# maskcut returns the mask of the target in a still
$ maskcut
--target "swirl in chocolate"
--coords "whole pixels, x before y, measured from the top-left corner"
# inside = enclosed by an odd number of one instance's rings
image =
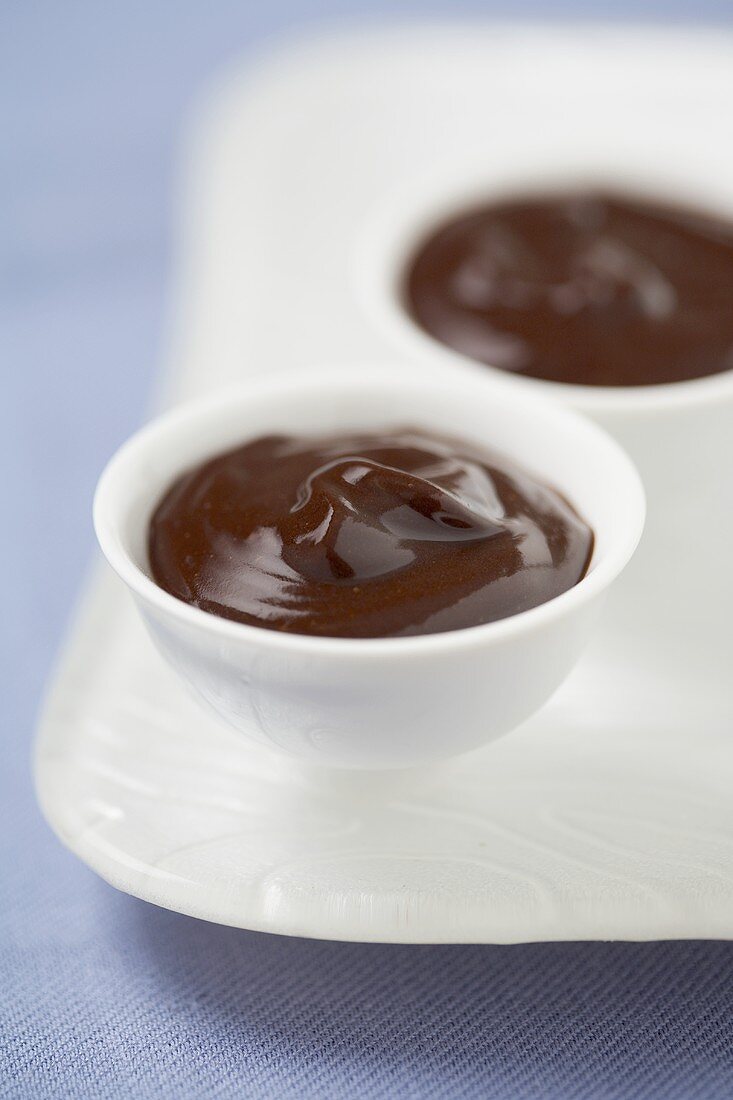
[[[503,201],[467,211],[436,230],[419,248],[407,268],[404,291],[405,306],[419,325],[443,343],[476,360],[514,373],[552,381],[597,386],[636,386],[675,382],[733,369],[733,224],[700,212],[605,193],[579,192]]]
[[[153,578],[169,593],[208,612],[243,623],[302,634],[342,637],[384,637],[442,632],[491,622],[539,605],[575,585],[584,576],[592,553],[593,533],[562,496],[503,457],[464,442],[407,429],[376,434],[355,434],[323,438],[263,437],[215,457],[182,476],[163,497],[149,523],[149,556]]]

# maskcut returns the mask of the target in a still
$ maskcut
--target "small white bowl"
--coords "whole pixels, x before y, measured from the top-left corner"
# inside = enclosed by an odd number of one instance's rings
[[[403,300],[403,284],[416,249],[438,228],[467,211],[491,202],[584,189],[616,192],[717,214],[724,220],[733,221],[733,203],[728,179],[716,179],[683,163],[675,170],[640,163],[634,173],[616,167],[611,159],[567,158],[545,162],[528,152],[526,161],[508,167],[472,165],[411,180],[386,195],[366,217],[351,257],[351,279],[354,295],[373,327],[396,349],[428,368],[465,367],[534,395],[557,399],[589,415],[636,416],[709,405],[733,391],[733,370],[684,381],[647,386],[601,387],[550,381],[495,368],[453,348],[426,330],[412,317]]]
[[[422,764],[472,750],[508,732],[534,713],[565,679],[583,649],[604,594],[632,556],[643,527],[645,504],[640,480],[625,453],[599,427],[550,403],[518,396],[483,380],[461,376],[441,382],[409,378],[404,369],[365,368],[345,374],[343,369],[308,377],[307,373],[247,385],[166,414],[139,432],[117,452],[101,477],[94,503],[95,530],[107,560],[130,588],[157,647],[210,707],[237,729],[262,744],[323,765],[380,769]],[[494,623],[438,634],[390,639],[336,639],[284,633],[225,620],[181,602],[160,588],[150,577],[146,547],[149,518],[161,495],[177,476],[206,458],[259,435],[275,432],[306,434],[343,430],[379,429],[411,425],[492,446],[564,493],[595,531],[595,548],[588,574],[574,588],[533,609]]]
[[[733,531],[733,370],[693,379],[658,385],[611,387],[587,386],[537,379],[486,365],[446,345],[418,325],[404,304],[402,292],[406,271],[417,247],[440,225],[476,205],[520,195],[543,194],[586,187],[608,189],[717,213],[722,219],[733,220],[733,194],[727,177],[694,160],[658,165],[653,147],[644,161],[636,151],[634,171],[615,165],[613,149],[596,154],[560,150],[544,160],[529,148],[521,164],[475,164],[419,177],[386,195],[367,217],[355,243],[351,269],[355,296],[366,315],[391,348],[424,371],[457,378],[467,374],[501,386],[519,397],[548,399],[591,417],[614,437],[629,454],[642,478],[648,504],[644,537],[623,585],[623,599],[616,600],[616,610],[624,614],[633,608],[634,629],[655,638],[660,632],[679,645],[692,624],[725,638],[729,629],[730,599],[723,598]]]

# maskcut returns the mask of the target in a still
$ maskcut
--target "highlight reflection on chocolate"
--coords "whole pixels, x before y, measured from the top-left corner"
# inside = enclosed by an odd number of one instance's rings
[[[518,374],[554,381],[595,386],[634,386],[676,382],[733,369],[733,224],[705,213],[609,193],[580,191],[497,202],[469,210],[436,229],[418,248],[405,269],[404,306],[422,328],[443,343],[476,360]]]
[[[490,622],[536,606],[571,588],[584,576],[592,554],[593,533],[562,496],[505,458],[463,442],[408,429],[375,434],[345,435],[317,439],[274,436],[260,438],[207,461],[178,480],[159,503],[149,527],[149,556],[154,580],[173,596],[227,619],[283,631],[335,637],[383,637],[441,632]]]

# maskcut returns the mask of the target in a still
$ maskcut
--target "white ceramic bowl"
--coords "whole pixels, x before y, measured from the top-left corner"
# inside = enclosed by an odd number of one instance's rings
[[[345,375],[343,370],[258,382],[166,414],[139,432],[112,458],[99,483],[94,506],[95,528],[105,556],[130,589],[158,647],[207,704],[234,727],[259,742],[301,758],[333,766],[387,768],[425,763],[474,749],[514,728],[544,703],[569,673],[585,644],[605,592],[630,559],[644,526],[644,498],[639,478],[624,452],[600,428],[552,404],[511,395],[481,379],[463,376],[441,383],[409,380],[401,369],[366,368]],[[146,546],[149,517],[158,499],[176,476],[209,456],[267,432],[304,433],[417,425],[495,447],[562,491],[595,530],[595,549],[589,572],[577,586],[539,607],[498,622],[442,634],[390,639],[330,639],[283,633],[224,620],[181,602],[158,587],[149,576]]]
[[[353,253],[354,292],[366,314],[393,348],[424,369],[455,377],[467,373],[500,385],[518,396],[551,399],[589,416],[610,432],[630,455],[642,478],[649,506],[644,537],[615,603],[634,630],[674,640],[701,629],[727,639],[731,614],[730,551],[733,536],[733,368],[727,372],[669,384],[635,387],[592,387],[540,380],[489,367],[441,343],[413,320],[402,303],[401,288],[407,264],[417,245],[444,221],[478,203],[515,195],[541,194],[564,188],[600,186],[709,210],[733,221],[733,190],[727,177],[693,161],[655,167],[653,154],[632,173],[614,166],[613,151],[589,158],[583,153],[541,160],[530,150],[523,164],[505,169],[500,165],[466,165],[457,170],[413,180],[385,197],[367,219]]]
[[[733,390],[733,373],[719,374],[681,382],[643,387],[594,387],[548,381],[492,368],[449,346],[421,327],[411,316],[402,301],[402,288],[409,261],[422,241],[449,219],[482,204],[520,196],[533,196],[582,188],[612,190],[713,212],[733,223],[733,192],[727,179],[716,179],[682,166],[675,172],[640,166],[637,172],[620,171],[609,161],[569,162],[560,166],[553,160],[546,163],[530,158],[526,167],[474,166],[413,180],[389,193],[369,214],[356,241],[352,257],[352,282],[356,299],[378,331],[413,360],[441,369],[452,364],[491,373],[497,381],[520,385],[528,393],[561,400],[588,413],[654,411],[711,402]]]

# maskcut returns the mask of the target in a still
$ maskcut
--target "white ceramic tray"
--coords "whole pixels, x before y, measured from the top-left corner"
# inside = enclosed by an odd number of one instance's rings
[[[43,715],[36,756],[37,789],[45,815],[62,840],[111,884],[162,906],[235,926],[326,938],[410,942],[511,942],[562,939],[730,937],[733,926],[733,702],[722,639],[700,636],[686,653],[631,631],[612,607],[594,647],[550,704],[521,730],[481,752],[429,771],[385,776],[309,772],[253,748],[200,711],[152,648],[120,584],[104,572],[89,591]],[[231,76],[210,96],[197,121],[185,208],[184,256],[165,394],[168,402],[285,365],[399,359],[364,319],[348,277],[355,241],[379,196],[434,162],[437,149],[448,163],[473,156],[477,131],[505,161],[522,155],[517,133],[576,146],[594,115],[624,157],[654,141],[669,161],[701,141],[721,140],[733,94],[733,47],[727,37],[678,31],[532,29],[461,25],[349,34],[292,48],[249,76]]]

